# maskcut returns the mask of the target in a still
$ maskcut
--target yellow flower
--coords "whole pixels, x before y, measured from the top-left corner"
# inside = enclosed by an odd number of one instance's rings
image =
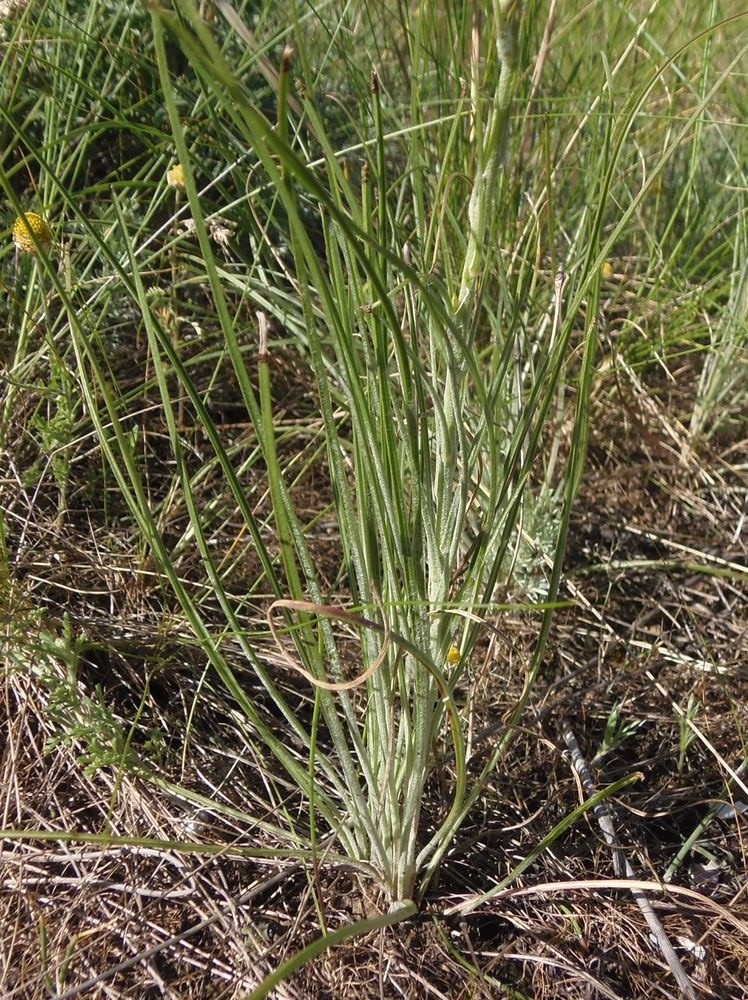
[[[449,665],[455,665],[459,662],[461,658],[461,654],[459,649],[455,645],[451,645],[448,650],[446,658]]]
[[[40,245],[46,252],[51,245],[53,237],[52,231],[44,218],[37,213],[29,211],[17,217],[14,222],[12,232],[12,239],[17,249],[34,255]]]
[[[602,276],[604,280],[611,280],[614,276],[614,269],[612,263],[608,260],[603,262],[601,269]]]
[[[185,187],[185,182],[184,167],[179,163],[175,163],[167,172],[167,182],[169,186],[183,191]]]

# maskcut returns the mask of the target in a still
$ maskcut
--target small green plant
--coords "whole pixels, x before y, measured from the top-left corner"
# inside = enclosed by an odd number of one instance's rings
[[[56,344],[46,291],[45,271],[39,256],[46,257],[53,249],[53,232],[45,218],[37,213],[29,211],[19,213],[12,227],[12,241],[20,258],[29,257],[17,271],[17,293],[24,291],[24,296],[17,327],[10,323],[8,337],[16,342],[11,367],[14,375],[12,389],[7,393],[0,417],[0,446],[4,442],[19,387],[33,373],[43,349],[31,350],[34,340],[41,341],[46,349],[48,369],[44,385],[40,387],[40,401],[28,422],[39,443],[39,458],[25,473],[26,482],[33,482],[49,463],[58,492],[58,516],[61,520],[66,513],[71,451],[78,408],[72,378]]]
[[[706,356],[699,383],[699,391],[690,422],[690,431],[693,438],[710,437],[719,431],[731,433],[741,420],[748,394],[748,365],[745,358],[748,322],[748,212],[744,201],[748,178],[744,172],[740,182],[736,218],[736,231],[733,260],[730,272],[728,301],[715,327],[710,332],[710,349]]]
[[[603,737],[592,762],[593,764],[609,752],[615,749],[632,736],[645,724],[643,719],[634,719],[626,720],[623,716],[624,703],[618,701],[611,709],[607,719]]]
[[[123,762],[125,739],[120,721],[116,720],[100,687],[92,693],[86,693],[79,680],[80,655],[86,640],[75,635],[70,621],[66,618],[58,631],[43,629],[39,634],[31,663],[31,673],[38,678],[49,694],[48,709],[49,717],[56,725],[56,731],[47,741],[45,748],[48,752],[59,746],[74,748],[76,758],[86,774],[91,774],[101,768],[120,766]]]
[[[689,748],[697,735],[696,730],[689,724],[697,718],[700,706],[694,692],[689,692],[688,701],[684,712],[678,714],[679,738],[678,771],[682,774],[685,764],[686,756]]]

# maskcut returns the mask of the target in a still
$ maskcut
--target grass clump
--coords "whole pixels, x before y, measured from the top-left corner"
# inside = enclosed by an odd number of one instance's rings
[[[674,366],[703,356],[696,394],[666,425],[684,455],[736,428],[734,414],[745,404],[742,139],[728,123],[740,44],[725,44],[738,20],[701,10],[684,34],[664,5],[593,4],[600,16],[502,0],[487,8],[299,9],[281,20],[272,6],[205,9],[190,1],[130,8],[70,3],[16,9],[7,20],[2,120],[8,139],[1,182],[15,218],[11,239],[31,256],[7,256],[7,332],[1,346],[9,377],[0,412],[1,443],[19,491],[2,512],[3,577],[20,576],[30,521],[54,538],[71,573],[62,584],[43,582],[51,619],[45,632],[45,713],[61,732],[45,742],[48,753],[76,753],[87,781],[110,769],[119,775],[101,826],[106,844],[123,786],[139,782],[200,818],[137,834],[189,854],[208,816],[218,843],[242,839],[240,856],[255,865],[294,858],[323,938],[304,949],[291,944],[260,997],[329,946],[408,918],[437,895],[440,875],[490,797],[510,798],[509,764],[560,677],[547,677],[555,613],[569,604],[564,574],[591,445],[596,456],[605,412],[643,400],[667,407]],[[638,780],[633,763],[579,804],[567,804],[523,854],[446,909],[465,918],[509,889],[590,810]],[[206,718],[207,708],[233,746],[236,785],[195,763],[193,746],[217,760],[228,756]],[[346,898],[365,899],[337,931],[328,921],[328,879],[350,875]],[[618,693],[602,737],[607,753],[638,737],[642,720],[625,718]],[[119,721],[95,672],[110,667],[123,715]],[[523,636],[521,661],[502,639],[507,621]],[[682,724],[675,759],[682,774],[690,744]]]

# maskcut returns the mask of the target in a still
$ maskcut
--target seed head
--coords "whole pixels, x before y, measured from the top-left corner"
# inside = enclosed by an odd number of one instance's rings
[[[46,220],[39,214],[30,211],[22,214],[15,219],[12,230],[12,240],[18,250],[36,255],[39,245],[47,252],[52,243],[53,234]]]

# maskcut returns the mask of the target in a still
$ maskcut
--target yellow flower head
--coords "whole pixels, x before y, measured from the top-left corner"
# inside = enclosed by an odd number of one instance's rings
[[[449,665],[455,665],[459,662],[461,658],[461,654],[459,649],[455,645],[451,645],[448,650],[446,658]]]
[[[167,182],[169,186],[179,190],[184,190],[185,186],[185,182],[184,167],[179,163],[175,163],[167,172]]]
[[[30,211],[24,213],[16,218],[12,230],[12,238],[16,248],[24,252],[35,254],[40,245],[46,252],[52,244],[53,234],[46,220],[39,214]]]

